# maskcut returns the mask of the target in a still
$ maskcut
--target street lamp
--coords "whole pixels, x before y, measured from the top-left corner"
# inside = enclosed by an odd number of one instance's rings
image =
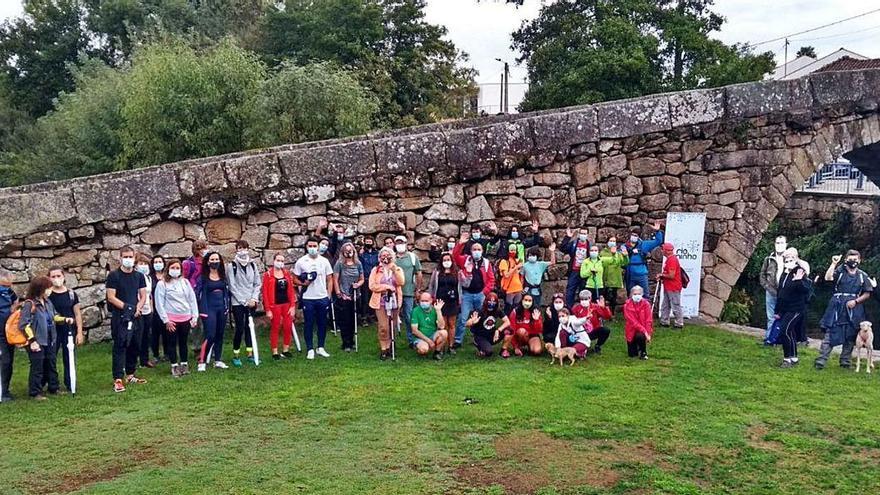
[[[502,74],[501,89],[501,100],[500,104],[502,112],[506,114],[509,113],[509,64],[504,60],[500,58],[496,58],[495,60],[504,64],[504,69]]]

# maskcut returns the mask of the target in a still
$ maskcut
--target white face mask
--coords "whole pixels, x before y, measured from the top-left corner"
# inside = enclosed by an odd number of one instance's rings
[[[564,303],[558,302],[553,304],[555,310],[558,311],[564,308]]]
[[[560,324],[564,325],[567,324],[569,316],[560,316],[559,319]]]
[[[537,256],[536,256],[533,255],[528,257],[528,262],[533,263],[537,262]]]
[[[248,263],[250,259],[249,252],[247,251],[241,251],[236,253],[236,258],[240,263],[244,264]]]
[[[579,234],[578,236],[578,240],[581,242],[586,242],[588,237],[587,234]]]
[[[635,235],[632,235],[630,238],[630,242],[634,244],[638,242],[639,241],[639,237]]]
[[[129,269],[134,267],[135,263],[135,262],[134,258],[122,258],[121,263],[121,265],[125,268]]]
[[[274,261],[273,266],[277,269],[283,269],[284,267],[284,261]]]
[[[168,273],[170,277],[175,278],[179,278],[181,275],[181,270],[179,269],[169,269],[169,271]]]
[[[451,268],[452,264],[452,262],[448,260],[442,262],[442,266],[445,268]]]
[[[580,299],[580,304],[583,306],[588,306],[590,303],[590,299]]]
[[[61,288],[64,284],[64,279],[62,278],[52,278],[51,281],[53,286]]]
[[[401,254],[405,252],[406,250],[406,245],[404,244],[396,244],[395,247],[395,251],[399,254]]]
[[[454,242],[448,242],[447,245],[448,250],[452,251],[455,247],[456,243]]]
[[[156,272],[160,272],[164,270],[164,263],[163,263],[158,262],[153,264],[153,267]]]
[[[643,295],[639,294],[637,294],[632,296],[632,300],[637,303],[641,302],[643,298]]]
[[[796,261],[792,260],[788,261],[784,261],[784,268],[788,270],[790,270],[794,269],[797,265]]]
[[[148,265],[138,265],[136,269],[137,269],[137,271],[145,275],[147,275],[150,273]]]

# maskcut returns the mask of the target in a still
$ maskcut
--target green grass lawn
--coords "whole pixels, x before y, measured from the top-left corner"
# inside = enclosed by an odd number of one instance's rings
[[[621,329],[616,328],[602,355],[563,369],[544,358],[477,361],[471,347],[442,363],[421,359],[406,349],[396,363],[378,361],[373,331],[362,331],[360,354],[338,353],[338,339],[329,336],[330,359],[307,362],[301,354],[289,362],[265,362],[261,367],[210,371],[172,381],[167,363],[142,375],[151,382],[117,395],[111,391],[109,345],[92,345],[80,351],[80,394],[39,403],[23,399],[0,406],[5,428],[0,438],[0,486],[3,493],[261,493],[490,494],[513,493],[565,494],[744,493],[785,494],[880,493],[880,378],[830,367],[819,373],[810,367],[814,352],[804,351],[800,368],[777,370],[781,351],[763,349],[751,339],[709,328],[688,327],[684,332],[658,331],[647,362],[627,359]],[[12,391],[20,398],[25,395],[26,357],[19,354]]]

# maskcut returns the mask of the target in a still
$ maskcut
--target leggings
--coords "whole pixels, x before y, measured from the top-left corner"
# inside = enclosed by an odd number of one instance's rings
[[[355,328],[354,324],[355,300],[345,300],[340,298],[335,301],[335,310],[342,343],[342,348],[354,348],[354,338]]]
[[[603,295],[607,304],[613,315],[616,311],[618,291],[621,289],[614,287],[605,287],[603,290]]]
[[[493,342],[488,337],[481,335],[474,335],[473,343],[479,353],[480,357],[488,357],[492,356],[493,352]]]
[[[242,340],[244,338],[248,354],[252,353],[252,344],[249,325],[250,308],[242,305],[232,305],[232,311],[234,326],[233,349],[236,354],[240,351]]]
[[[216,309],[207,309],[202,318],[203,325],[205,330],[205,338],[201,346],[200,363],[206,363],[212,359],[216,361],[221,361],[223,340],[227,317],[223,307]]]
[[[166,345],[165,349],[167,353],[169,361],[173,364],[188,363],[188,341],[191,328],[190,321],[175,323],[175,331],[171,332],[166,329],[165,331],[166,335],[165,339]]]
[[[151,345],[154,359],[159,359],[160,357],[159,348],[160,338],[162,343],[162,348],[167,358],[168,354],[168,350],[169,343],[167,334],[165,330],[165,326],[156,312],[154,312],[152,320]]]
[[[631,357],[638,357],[644,354],[647,354],[646,349],[647,343],[647,339],[644,333],[638,333],[634,336],[632,341],[627,342],[628,356]]]
[[[786,312],[781,315],[779,323],[780,333],[780,338],[782,345],[785,359],[798,358],[798,353],[797,346],[799,333],[803,319],[802,313],[792,312]]]
[[[385,309],[375,309],[377,320],[378,338],[381,350],[386,351],[390,349],[391,345],[391,331],[395,331],[398,326],[397,322],[399,310],[393,310],[390,317],[390,321]],[[390,328],[394,325],[394,329]]]
[[[140,337],[141,337],[139,345],[139,361],[141,367],[147,367],[149,362],[149,354],[152,340],[154,313],[153,312],[142,316],[142,329]]]
[[[289,313],[291,308],[289,303],[270,306],[272,317],[270,327],[270,347],[273,351],[278,349],[279,337],[279,333],[283,331],[283,342],[285,348],[289,348],[292,338],[292,318]]]

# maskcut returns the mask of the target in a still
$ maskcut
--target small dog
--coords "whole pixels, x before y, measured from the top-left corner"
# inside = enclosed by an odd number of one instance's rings
[[[553,364],[558,358],[560,366],[563,366],[566,358],[570,360],[570,366],[575,365],[576,355],[576,350],[572,347],[567,347],[558,349],[551,343],[546,343],[545,347],[551,356],[551,364]]]
[[[857,355],[857,364],[855,372],[858,373],[860,369],[862,349],[865,349],[867,353],[867,367],[866,372],[870,374],[874,366],[873,361],[873,338],[872,323],[866,321],[860,322],[860,330],[856,338],[855,347]]]

